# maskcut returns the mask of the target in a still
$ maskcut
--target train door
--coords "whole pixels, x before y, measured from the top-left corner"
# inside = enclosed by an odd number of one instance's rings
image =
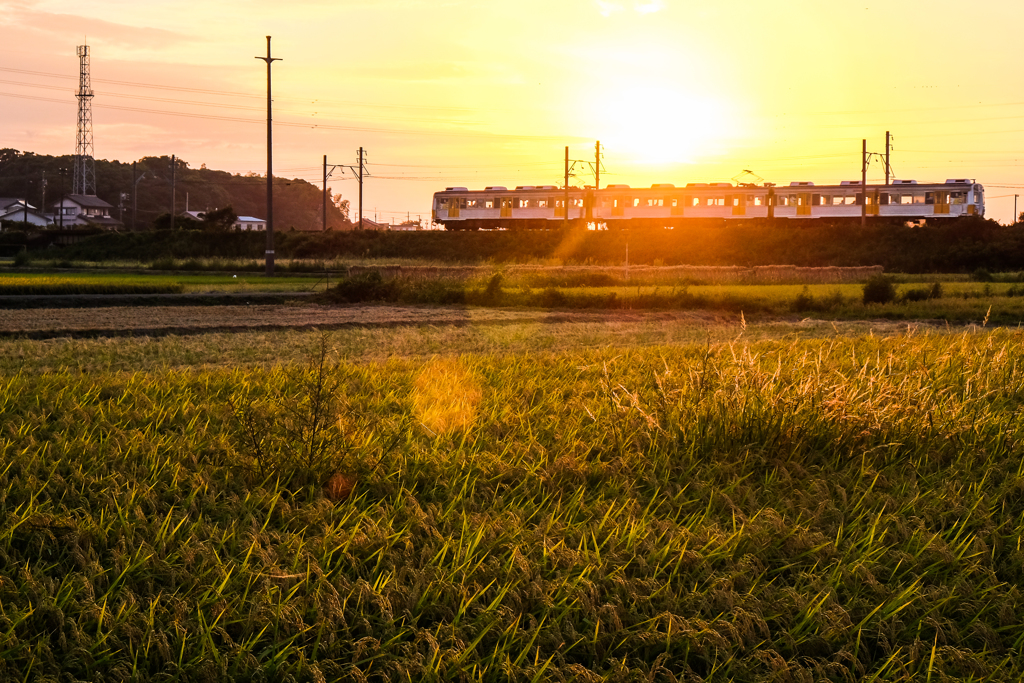
[[[513,197],[500,197],[500,207],[499,218],[512,218]]]
[[[801,193],[797,195],[797,199],[796,216],[812,216],[811,207],[811,195],[808,193]]]
[[[612,198],[612,203],[611,212],[612,216],[624,216],[624,211],[626,200],[625,196],[617,196]]]
[[[880,201],[879,192],[877,189],[867,195],[868,199],[865,214],[875,216],[879,215],[880,211]]]
[[[732,215],[737,216],[742,216],[746,214],[746,195],[741,194],[739,195],[732,195],[730,203],[732,206]]]
[[[685,198],[678,196],[672,196],[665,199],[667,205],[671,207],[670,212],[670,216],[680,216],[684,215],[684,206]]]
[[[460,202],[464,202],[466,200],[461,200],[457,198],[450,198],[449,201],[448,218],[460,218]]]
[[[934,201],[934,214],[939,215],[946,215],[950,214],[950,191],[936,191]]]

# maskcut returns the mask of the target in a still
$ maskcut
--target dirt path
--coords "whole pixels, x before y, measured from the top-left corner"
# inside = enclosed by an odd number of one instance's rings
[[[40,338],[65,337],[130,336],[284,329],[363,327],[502,324],[529,322],[595,322],[652,321],[691,322],[698,325],[724,321],[725,316],[699,311],[547,311],[532,309],[492,309],[480,308],[391,306],[253,305],[249,306],[173,306],[85,308],[54,308],[0,310],[0,336]]]

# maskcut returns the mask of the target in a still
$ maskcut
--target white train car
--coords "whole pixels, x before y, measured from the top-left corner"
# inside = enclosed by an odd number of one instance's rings
[[[680,188],[670,184],[656,184],[648,188],[634,188],[616,183],[599,190],[570,188],[568,192],[553,185],[507,187],[491,186],[479,191],[453,186],[433,195],[432,220],[450,230],[504,229],[509,230],[538,230],[585,226],[615,228],[673,228],[695,223],[711,223],[734,220],[775,219],[799,220],[857,218],[864,212],[869,216],[914,221],[945,220],[968,216],[984,216],[984,187],[970,179],[961,178],[926,184],[911,180],[895,180],[889,185],[869,185],[863,193],[860,181],[845,181],[837,185],[819,185],[802,181],[779,187],[769,184],[761,186],[726,183],[692,183]]]

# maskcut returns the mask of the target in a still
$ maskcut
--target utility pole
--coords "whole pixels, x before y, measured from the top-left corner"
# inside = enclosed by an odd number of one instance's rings
[[[600,190],[600,184],[599,180],[600,176],[601,156],[601,145],[600,141],[596,141],[595,168],[595,190]]]
[[[267,44],[267,57],[254,57],[266,62],[267,68],[267,225],[266,229],[267,237],[265,255],[266,259],[265,274],[272,277],[274,273],[273,209],[272,139],[272,89],[271,72],[272,62],[281,60],[271,57],[271,36],[266,36]]]
[[[862,178],[861,187],[862,203],[861,201],[862,210],[861,221],[862,227],[866,227],[867,207],[867,188],[866,181],[867,161],[868,159],[866,145],[866,139],[862,139]]]
[[[365,161],[365,151],[361,146],[358,150],[358,183],[359,187],[358,208],[358,218],[359,220],[358,229],[363,229],[363,181]]]
[[[1019,196],[1018,194],[1014,194],[1014,205],[1013,224],[1017,224],[1019,221],[1019,215],[1017,211],[1017,200]]]
[[[889,131],[886,131],[886,140],[885,163],[885,185],[890,186],[890,174],[891,176],[890,161],[891,135]]]
[[[62,230],[64,226],[64,204],[66,196],[65,193],[65,180],[67,173],[67,169],[64,167],[60,167],[59,172],[61,179],[61,200],[59,206],[59,228]]]
[[[136,168],[137,162],[133,162],[133,178],[132,201],[132,229],[134,232],[137,228],[136,220],[137,218],[137,188],[138,184],[146,175],[147,171],[144,171],[141,176],[136,176]]]
[[[344,173],[344,166],[338,165],[330,165],[330,170],[328,170],[327,156],[326,153],[323,157],[323,231],[327,232],[327,216],[326,218],[328,200],[327,181],[336,169],[342,168]]]
[[[41,202],[40,209],[44,215],[44,221],[46,209],[45,205],[46,201],[46,189],[47,183],[45,171],[42,172],[41,187]]]
[[[176,169],[176,159],[175,155],[172,155],[171,162],[171,187],[170,230],[174,231],[175,217],[175,205],[176,177],[175,173]]]
[[[564,182],[564,216],[563,227],[568,230],[569,224],[569,147],[565,146],[565,160],[564,173],[565,177]]]

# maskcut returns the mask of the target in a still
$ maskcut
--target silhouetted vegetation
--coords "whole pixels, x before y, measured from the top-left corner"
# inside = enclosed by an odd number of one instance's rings
[[[187,207],[201,211],[212,211],[229,207],[243,215],[264,216],[266,204],[266,177],[255,174],[240,175],[204,168],[190,168],[187,161],[175,159],[176,210],[181,213]],[[68,155],[57,157],[9,149],[0,149],[0,197],[25,197],[31,205],[43,207],[43,181],[45,177],[45,205],[50,206],[59,200],[62,190],[72,193],[72,157]],[[279,229],[311,230],[322,227],[322,190],[302,179],[274,178],[275,226]],[[137,162],[137,229],[150,229],[157,218],[169,212],[171,199],[171,159],[169,155],[144,157]],[[96,159],[96,195],[114,206],[111,216],[121,219],[127,228],[132,228],[132,163]],[[347,218],[348,202],[344,200],[338,206],[328,201],[328,229],[351,229]],[[128,198],[121,200],[121,193],[126,193]],[[60,169],[68,169],[63,178]]]

